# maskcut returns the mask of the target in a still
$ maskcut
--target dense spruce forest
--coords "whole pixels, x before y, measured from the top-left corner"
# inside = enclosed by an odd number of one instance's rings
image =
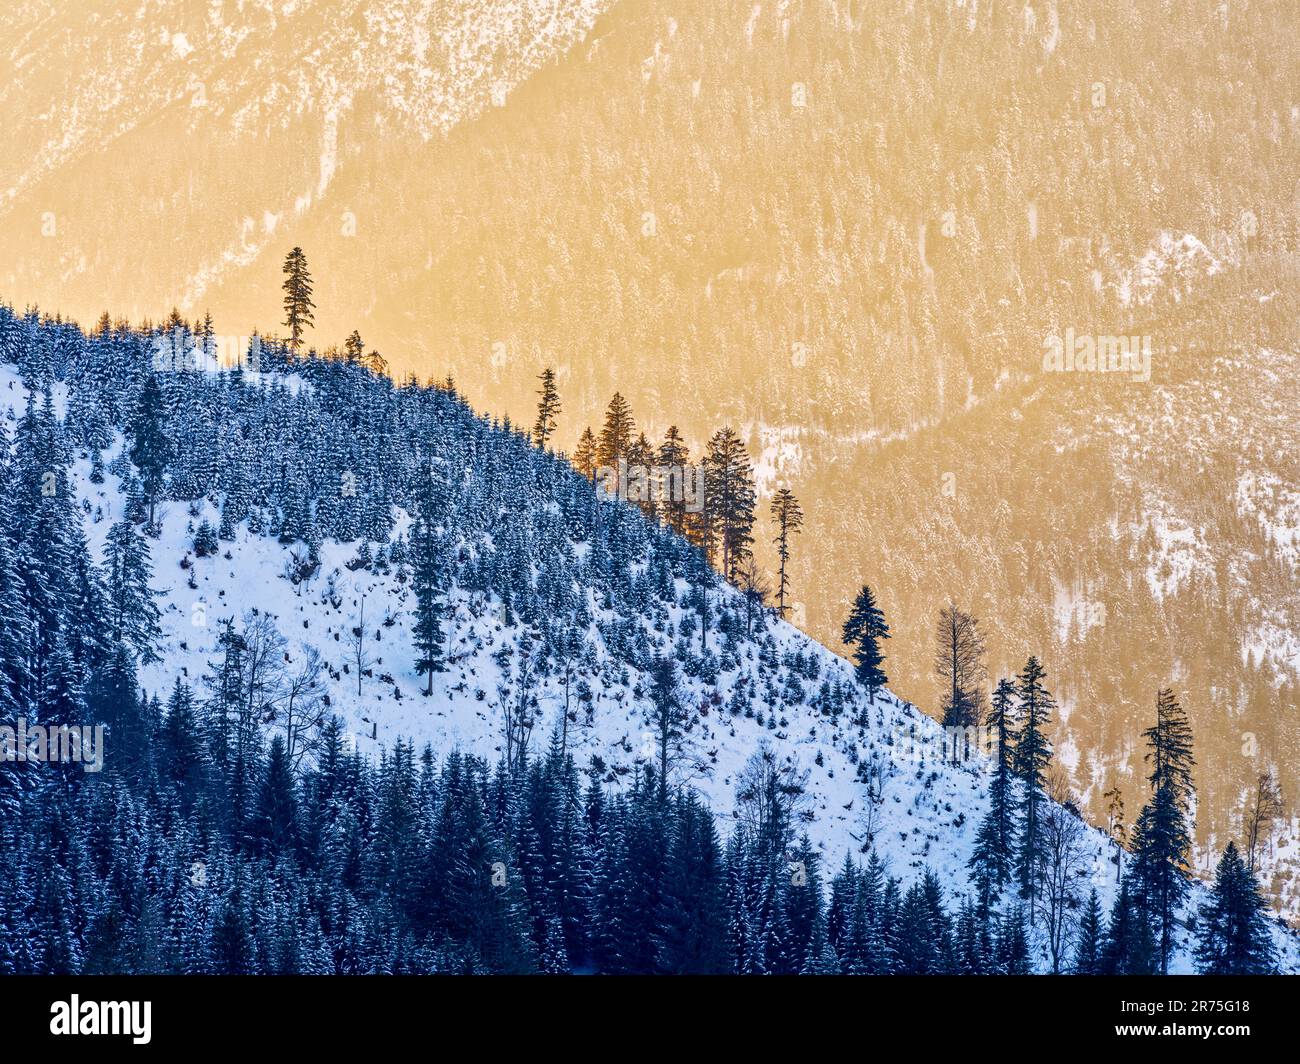
[[[737,774],[735,812],[724,824],[671,769],[704,708],[677,697],[684,677],[709,683],[744,658],[761,661],[768,685],[716,711],[767,720],[774,732],[797,707],[864,734],[884,684],[885,619],[865,587],[844,626],[855,670],[834,676],[803,650],[777,661],[763,588],[744,572],[750,528],[720,507],[716,539],[680,536],[666,515],[614,500],[531,435],[474,415],[452,384],[393,383],[355,337],[337,356],[302,352],[297,329],[288,343],[253,337],[239,364],[220,369],[212,324],[134,328],[105,319],[88,335],[72,324],[0,308],[0,360],[13,366],[24,394],[0,449],[0,729],[104,726],[103,772],[10,757],[0,760],[0,972],[380,973],[457,972],[1013,973],[1043,970],[1089,973],[1166,971],[1182,930],[1194,931],[1201,971],[1271,971],[1274,937],[1252,870],[1229,844],[1207,903],[1189,921],[1180,914],[1193,890],[1187,868],[1194,764],[1190,726],[1172,693],[1162,692],[1148,732],[1151,795],[1116,859],[1123,881],[1108,914],[1077,863],[1087,829],[1065,794],[1051,794],[1050,694],[1036,658],[993,693],[994,763],[967,884],[944,884],[928,869],[896,869],[872,846],[827,869],[801,826],[800,781],[766,745]],[[451,666],[452,593],[470,592],[526,636],[496,652],[515,685],[501,694],[504,740],[496,760],[399,741],[371,759],[352,749],[340,719],[318,700],[293,723],[256,664],[270,642],[226,616],[208,674],[143,691],[139,671],[159,661],[159,597],[154,582],[161,507],[216,500],[221,520],[197,523],[192,556],[216,554],[240,529],[291,546],[286,588],[313,578],[326,540],[359,542],[355,566],[391,569],[412,594],[418,672],[429,681]],[[653,747],[635,771],[618,779],[595,757],[579,766],[567,743],[584,710],[575,707],[534,737],[540,714],[530,685],[543,675],[582,679],[613,668],[650,677],[638,690]],[[106,516],[70,489],[73,461],[88,462],[91,483],[119,482],[125,512]],[[112,521],[101,560],[88,547],[86,524]],[[723,438],[723,458],[743,473],[749,461]],[[967,693],[952,676],[955,720]]]

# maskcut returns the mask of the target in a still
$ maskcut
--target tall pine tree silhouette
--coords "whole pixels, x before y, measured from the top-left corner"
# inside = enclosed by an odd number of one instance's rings
[[[856,598],[851,611],[843,626],[842,633],[843,642],[853,648],[852,656],[855,663],[857,680],[868,692],[873,703],[879,690],[889,681],[883,669],[884,656],[879,641],[890,636],[889,628],[869,586],[864,585]]]
[[[1074,974],[1085,975],[1101,974],[1102,960],[1101,956],[1102,942],[1101,910],[1097,892],[1094,887],[1090,893],[1080,920],[1074,969]]]
[[[533,438],[537,446],[544,449],[556,430],[557,415],[561,412],[561,405],[556,383],[556,375],[553,369],[546,367],[539,378],[541,388],[538,393],[539,397],[537,418],[533,428]]]
[[[599,466],[616,468],[620,458],[625,458],[634,437],[635,429],[635,421],[628,402],[621,394],[616,392],[611,399],[606,410],[605,421],[598,439],[596,461]]]
[[[312,300],[313,286],[305,255],[301,247],[294,247],[287,255],[283,265],[285,277],[282,287],[284,292],[283,305],[285,313],[284,325],[290,330],[289,346],[295,355],[299,353],[304,329],[314,325],[314,313],[315,305]]]
[[[428,675],[424,695],[432,695],[434,673],[444,671],[445,641],[442,622],[445,611],[442,563],[443,546],[440,538],[429,520],[421,517],[412,542],[412,584],[416,599],[415,621],[413,640],[417,653],[416,670],[419,675]]]
[[[790,556],[790,537],[801,530],[803,522],[803,513],[797,499],[789,488],[784,487],[775,492],[770,505],[770,513],[777,527],[777,535],[774,541],[776,546],[779,561],[777,594],[778,600],[778,615],[784,618],[787,610],[786,599],[788,588],[787,568]]]
[[[598,465],[598,443],[589,425],[584,429],[574,453],[574,466],[587,479],[594,482],[596,470]]]
[[[984,910],[996,901],[1012,877],[1016,835],[1013,783],[1014,736],[1011,716],[1014,711],[1015,687],[1011,680],[1004,678],[999,683],[992,698],[988,723],[996,742],[994,771],[989,787],[989,809],[979,827],[970,866],[979,899]]]
[[[754,519],[755,493],[751,463],[743,442],[733,429],[725,427],[710,437],[705,464],[705,507],[714,528],[721,551],[720,567],[724,577],[733,584],[738,582],[743,563],[750,557]]]
[[[1161,973],[1166,973],[1174,945],[1173,938],[1177,909],[1187,894],[1191,845],[1190,813],[1194,790],[1191,771],[1194,764],[1192,734],[1185,712],[1168,688],[1157,692],[1156,723],[1142,733],[1149,746],[1146,758],[1152,770],[1149,780],[1153,794],[1138,816],[1134,832],[1134,870],[1137,899],[1150,924],[1156,943]]]
[[[661,518],[670,529],[680,535],[686,535],[688,531],[688,505],[686,477],[689,460],[689,451],[676,426],[671,425],[657,451],[656,460],[660,468],[661,482],[660,486]]]
[[[1023,785],[1019,871],[1022,896],[1031,898],[1031,917],[1033,910],[1032,900],[1036,893],[1035,876],[1040,847],[1042,791],[1052,755],[1051,743],[1045,732],[1055,701],[1042,683],[1045,671],[1036,657],[1031,656],[1017,679],[1016,691],[1020,718],[1014,763],[1015,773]]]

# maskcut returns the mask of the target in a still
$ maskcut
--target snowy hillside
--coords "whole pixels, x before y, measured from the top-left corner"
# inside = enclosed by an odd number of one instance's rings
[[[160,503],[150,548],[161,615],[160,661],[140,668],[140,684],[163,696],[179,678],[201,692],[218,659],[223,621],[241,627],[271,617],[290,668],[317,652],[324,664],[324,700],[345,722],[356,750],[376,759],[404,738],[443,754],[457,748],[496,763],[503,755],[503,705],[535,697],[529,750],[540,751],[562,728],[579,769],[616,792],[656,755],[649,700],[649,662],[660,653],[678,661],[689,722],[672,780],[697,789],[725,826],[735,815],[736,784],[749,758],[766,746],[801,789],[800,826],[831,870],[874,849],[906,886],[934,869],[955,905],[970,894],[966,876],[977,826],[987,811],[989,760],[978,752],[966,765],[945,760],[943,732],[930,717],[885,692],[872,704],[857,686],[848,663],[765,610],[750,615],[740,593],[703,575],[676,540],[619,502],[597,502],[587,483],[507,430],[476,419],[458,402],[439,392],[434,420],[444,435],[415,434],[452,489],[442,528],[455,561],[445,620],[447,664],[426,696],[414,646],[414,596],[403,556],[413,525],[399,492],[374,538],[336,541],[311,528],[304,543],[268,534],[290,517],[270,515],[276,504],[256,493],[248,516],[233,520],[229,493],[216,490],[233,467],[276,453],[268,442],[234,451],[208,437],[224,460],[209,470],[211,490]],[[239,395],[232,409],[259,411],[288,432],[286,412],[303,419],[299,439],[329,437],[324,407],[340,369],[310,365],[289,374],[184,373],[170,398],[181,449],[172,478],[174,493],[189,469],[182,433],[233,431],[235,426],[191,408],[194,394]],[[129,508],[138,484],[111,416],[100,424],[102,447],[73,446],[69,474],[93,558],[103,562],[108,530]],[[53,407],[72,439],[95,434],[91,378],[104,369],[73,359],[69,380],[52,385]],[[1080,873],[1109,910],[1117,888],[1113,845],[1100,830],[1088,830]],[[11,435],[29,400],[17,371],[0,368],[0,405]],[[569,670],[554,662],[552,636],[559,629],[577,636]],[[214,553],[196,557],[194,539],[204,524],[224,531]],[[1278,932],[1283,968],[1300,967],[1300,949]],[[1172,968],[1190,971],[1189,936],[1184,934]],[[698,592],[709,586],[707,634],[700,635]],[[623,577],[605,556],[611,547],[632,559]],[[540,612],[525,588],[538,588],[548,599]],[[393,389],[372,381],[359,394],[372,387],[389,402]],[[352,501],[347,471],[338,503]],[[343,463],[365,471],[365,453]],[[1187,911],[1205,902],[1198,887]]]

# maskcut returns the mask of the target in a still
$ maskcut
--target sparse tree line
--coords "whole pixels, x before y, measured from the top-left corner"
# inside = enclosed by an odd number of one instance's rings
[[[1085,824],[1062,773],[1054,769],[1049,731],[1056,702],[1044,683],[1046,670],[1032,655],[1016,679],[1000,679],[986,707],[981,681],[986,677],[984,642],[975,618],[951,605],[941,609],[936,628],[936,672],[943,686],[942,721],[945,731],[944,757],[958,764],[983,744],[992,752],[988,810],[979,826],[969,870],[975,901],[970,914],[986,945],[1000,900],[1013,899],[1018,916],[1040,931],[1053,973],[1070,970],[1080,974],[1167,974],[1181,922],[1178,913],[1190,890],[1191,827],[1193,810],[1192,733],[1184,711],[1168,688],[1158,693],[1155,723],[1146,730],[1149,796],[1129,834],[1118,789],[1113,794],[1109,832],[1115,841],[1119,892],[1106,925],[1095,888],[1084,898],[1080,879],[1088,874]],[[1276,965],[1267,909],[1254,873],[1259,840],[1284,809],[1280,792],[1271,775],[1261,776],[1243,831],[1248,857],[1244,862],[1234,841],[1225,848],[1216,874],[1213,898],[1195,925],[1197,970],[1218,974],[1265,973]],[[862,587],[841,633],[854,661],[856,678],[872,700],[886,681],[880,642],[890,630],[869,586]],[[972,740],[972,731],[987,727],[987,744]]]
[[[1107,829],[1115,844],[1115,876],[1122,886],[1104,936],[1101,932],[1095,892],[1083,899],[1077,882],[1084,869],[1084,824],[1062,772],[1053,766],[1049,731],[1056,703],[1044,683],[1045,669],[1032,655],[1016,679],[1000,679],[987,705],[982,685],[986,677],[984,641],[976,618],[950,604],[940,611],[936,627],[935,671],[940,680],[947,752],[954,763],[968,759],[981,736],[993,755],[989,810],[979,828],[971,871],[981,906],[992,904],[1010,888],[1029,905],[1030,918],[1042,924],[1054,972],[1062,969],[1070,936],[1077,933],[1081,957],[1076,970],[1100,973],[1166,972],[1173,949],[1178,907],[1185,900],[1191,876],[1193,781],[1192,732],[1184,710],[1168,688],[1158,692],[1155,724],[1146,730],[1149,798],[1129,831],[1119,788],[1107,793],[1110,808]],[[1202,971],[1225,972],[1268,971],[1274,962],[1264,903],[1254,873],[1259,841],[1284,810],[1280,792],[1270,773],[1261,776],[1244,824],[1245,863],[1234,841],[1225,848],[1216,877],[1215,902],[1202,916],[1196,957]]]
[[[969,868],[977,923],[988,921],[1004,897],[1026,907],[1025,918],[1041,931],[1053,973],[1066,970],[1074,947],[1074,971],[1083,974],[1167,974],[1180,921],[1177,912],[1190,891],[1194,785],[1191,727],[1172,690],[1162,689],[1157,698],[1155,723],[1142,733],[1148,747],[1150,797],[1128,833],[1119,790],[1113,791],[1109,832],[1115,843],[1119,892],[1107,926],[1103,927],[1096,889],[1083,898],[1080,880],[1086,873],[1086,825],[1054,760],[1049,732],[1056,703],[1044,682],[1046,670],[1034,655],[1015,679],[1000,679],[986,707],[982,683],[986,676],[984,642],[976,618],[950,604],[940,611],[936,628],[936,673],[941,680],[946,759],[958,764],[983,744],[992,752],[988,810],[979,826]],[[1216,974],[1269,972],[1275,964],[1267,908],[1254,873],[1259,841],[1284,810],[1280,790],[1270,773],[1260,777],[1244,826],[1245,862],[1234,841],[1225,848],[1217,870],[1212,904],[1201,913],[1195,950],[1198,969]],[[862,587],[841,633],[856,666],[854,675],[872,700],[887,681],[880,641],[891,633],[870,587]],[[987,743],[978,742],[980,727],[987,728]]]
[[[980,825],[969,870],[981,910],[1012,894],[1028,907],[1030,921],[1041,928],[1053,972],[1066,970],[1074,944],[1074,971],[1083,974],[1166,974],[1183,930],[1193,942],[1197,969],[1203,973],[1242,974],[1271,972],[1276,962],[1267,907],[1252,869],[1243,864],[1235,842],[1229,842],[1220,860],[1211,902],[1185,923],[1180,913],[1191,887],[1191,827],[1193,811],[1192,734],[1184,711],[1168,688],[1158,693],[1154,723],[1145,730],[1148,796],[1129,834],[1123,823],[1122,800],[1110,825],[1116,851],[1114,875],[1120,883],[1108,920],[1104,925],[1095,885],[1085,898],[1081,878],[1091,873],[1093,883],[1108,875],[1098,863],[1088,868],[1085,824],[1060,773],[1053,771],[1051,743],[1046,730],[1056,703],[1043,683],[1045,672],[1033,656],[1015,680],[1001,679],[994,692],[988,717],[993,749],[988,810]],[[951,632],[945,617],[940,631]]]
[[[658,446],[638,429],[628,401],[617,391],[609,402],[599,435],[589,425],[581,433],[572,460],[579,472],[609,495],[635,504],[648,519],[657,521],[695,546],[728,581],[741,590],[758,610],[775,594],[777,615],[787,617],[790,608],[788,565],[794,536],[802,528],[804,516],[799,501],[788,486],[776,490],[769,504],[779,565],[775,592],[756,564],[752,553],[757,498],[751,460],[741,437],[729,425],[712,434],[698,463],[692,463],[689,448],[675,425],[670,425]],[[543,449],[553,437],[561,407],[553,369],[547,368],[541,373],[537,419],[531,435]]]

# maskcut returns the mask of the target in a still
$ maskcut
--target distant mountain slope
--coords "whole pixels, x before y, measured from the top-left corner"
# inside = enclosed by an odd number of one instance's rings
[[[591,779],[618,788],[654,753],[646,674],[655,654],[669,654],[680,668],[689,726],[673,778],[697,788],[724,818],[733,813],[738,776],[751,756],[766,746],[804,795],[801,824],[830,868],[873,847],[906,882],[934,868],[955,900],[962,898],[976,827],[987,809],[987,764],[982,755],[959,767],[944,760],[942,734],[931,718],[887,693],[869,704],[844,661],[789,625],[763,614],[749,617],[742,596],[713,578],[693,549],[621,503],[600,501],[589,482],[509,429],[483,420],[449,392],[393,384],[342,362],[285,362],[284,351],[267,344],[260,372],[189,369],[158,374],[174,456],[151,550],[162,618],[161,661],[140,671],[146,689],[165,694],[178,677],[204,693],[225,619],[243,630],[270,616],[291,665],[316,650],[327,668],[326,693],[363,753],[380,754],[401,737],[498,759],[503,755],[502,706],[527,704],[534,750],[561,728]],[[168,339],[111,329],[88,339],[73,327],[16,318],[0,309],[0,340],[30,381],[48,381],[92,555],[103,559],[108,528],[126,512],[142,507],[138,474],[124,454],[120,429],[132,415],[159,351],[193,350],[182,329]],[[448,666],[425,697],[413,647],[407,513],[431,477],[449,568]],[[1108,907],[1115,893],[1113,847],[1100,831],[1087,830],[1081,867]],[[8,423],[22,417],[29,398],[18,373],[7,367],[0,378],[0,404]],[[196,557],[195,538],[204,521],[222,533],[215,553]],[[699,592],[708,592],[709,632],[702,638],[698,625]],[[1295,943],[1278,933],[1286,966],[1300,964]],[[1184,932],[1175,967],[1190,968]]]
[[[289,4],[260,0],[186,5],[150,0],[129,9],[107,0],[60,7],[24,0],[0,12],[8,72],[0,81],[0,107],[27,119],[14,127],[0,170],[0,216],[13,236],[16,257],[0,267],[0,278],[48,279],[63,287],[70,308],[81,300],[73,290],[125,246],[136,246],[138,275],[155,278],[171,304],[210,302],[218,289],[265,257],[287,229],[325,211],[346,231],[333,185],[360,149],[359,134],[438,143],[456,125],[507,99],[517,86],[585,35],[607,0],[451,0],[310,0]],[[110,296],[135,317],[153,313],[153,298],[138,288]],[[83,185],[86,170],[115,175],[107,184]],[[154,239],[139,241],[145,217]],[[98,237],[85,223],[98,218]]]

